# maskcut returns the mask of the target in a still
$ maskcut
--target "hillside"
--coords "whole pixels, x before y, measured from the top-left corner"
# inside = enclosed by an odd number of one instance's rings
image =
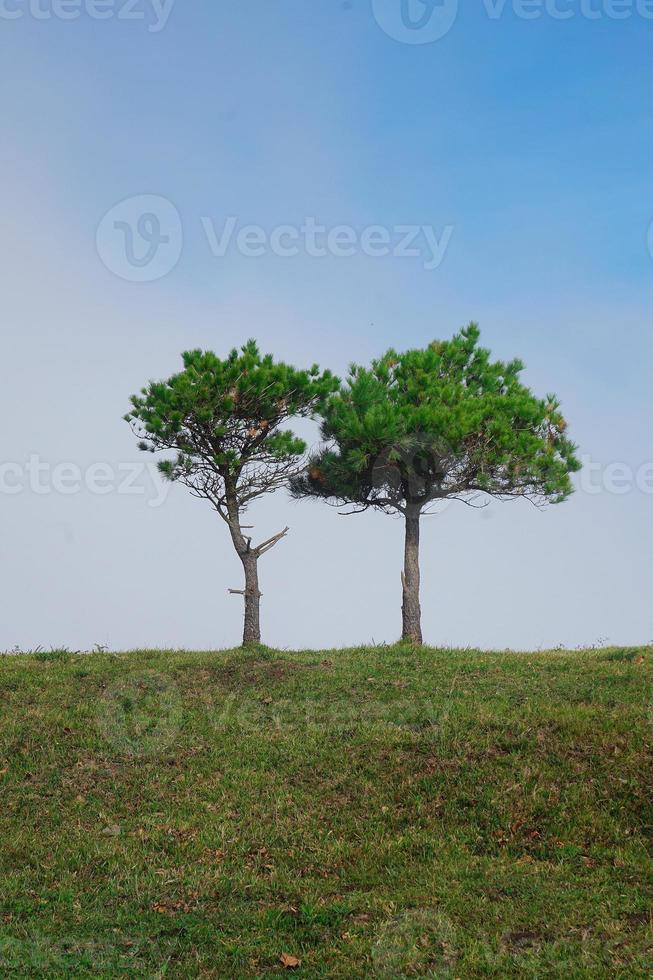
[[[651,758],[653,652],[652,648],[522,654],[385,647],[321,652],[147,652],[82,655],[56,653],[0,658],[0,975],[8,977],[265,977],[287,972],[306,977],[645,977],[651,969]]]

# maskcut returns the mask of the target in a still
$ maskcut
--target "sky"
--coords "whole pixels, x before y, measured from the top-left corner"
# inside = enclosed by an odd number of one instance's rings
[[[263,348],[301,367],[316,361],[344,377],[351,361],[365,363],[386,349],[422,346],[475,320],[495,356],[525,360],[524,380],[539,394],[556,391],[585,465],[571,500],[541,512],[522,500],[473,510],[453,501],[425,522],[422,535],[422,603],[425,640],[437,646],[532,649],[560,646],[649,643],[653,638],[653,448],[651,443],[653,326],[653,3],[648,0],[441,0],[0,0],[0,100],[3,122],[0,247],[2,359],[0,450],[0,648],[225,648],[240,642],[243,603],[226,590],[241,587],[241,568],[222,522],[182,487],[163,484],[122,419],[134,391],[179,369],[181,351],[201,347],[223,354],[254,336]],[[291,501],[282,492],[257,504],[249,515],[261,539],[290,524],[291,534],[260,560],[263,640],[279,648],[322,648],[394,641],[400,634],[402,523],[378,512],[346,517],[320,503]]]

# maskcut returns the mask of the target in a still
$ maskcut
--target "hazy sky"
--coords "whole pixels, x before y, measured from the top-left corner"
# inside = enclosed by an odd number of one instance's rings
[[[254,335],[263,347],[301,366],[316,361],[344,375],[351,360],[366,361],[389,346],[422,345],[478,319],[485,343],[499,356],[526,360],[525,380],[539,393],[557,392],[587,465],[573,499],[541,514],[525,502],[497,503],[478,513],[454,502],[423,526],[423,605],[425,637],[434,644],[528,647],[653,640],[652,304],[653,292],[653,3],[571,0],[521,5],[516,0],[437,4],[403,0],[158,0],[0,0],[1,99],[4,141],[0,158],[2,307],[0,648],[64,645],[223,647],[240,642],[242,602],[225,591],[241,585],[241,569],[222,522],[181,487],[164,487],[121,419],[131,393],[148,380],[178,370],[180,350],[201,346],[223,353]],[[400,633],[401,523],[381,514],[345,517],[319,503],[292,503],[280,493],[251,511],[261,538],[289,524],[292,533],[260,562],[264,641],[282,647],[319,647],[394,640]]]

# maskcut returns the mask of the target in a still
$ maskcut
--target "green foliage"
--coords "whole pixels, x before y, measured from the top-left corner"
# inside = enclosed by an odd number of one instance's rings
[[[166,478],[183,482],[199,495],[207,497],[217,506],[223,501],[225,486],[236,494],[235,503],[245,506],[249,500],[278,486],[305,451],[305,443],[284,426],[293,417],[311,416],[340,384],[328,370],[321,373],[316,365],[307,370],[300,370],[260,353],[255,341],[251,340],[238,351],[233,349],[224,361],[213,353],[194,350],[183,354],[184,370],[165,381],[151,383],[131,399],[132,409],[125,417],[139,438],[139,447],[145,451],[175,450],[175,457],[161,462],[158,467]]]
[[[74,654],[66,647],[62,648],[51,648],[47,651],[40,649],[35,651],[30,655],[36,660],[46,662],[52,662],[61,660],[65,660]]]
[[[499,497],[524,496],[537,501],[561,502],[573,491],[570,474],[580,468],[573,443],[565,436],[567,425],[555,395],[539,398],[520,382],[521,361],[492,361],[488,350],[479,346],[480,330],[472,323],[448,341],[431,343],[425,350],[389,351],[367,369],[353,364],[346,385],[326,402],[322,431],[327,447],[311,459],[306,472],[292,482],[293,495],[318,497],[384,508],[423,508],[437,499],[485,493]]]

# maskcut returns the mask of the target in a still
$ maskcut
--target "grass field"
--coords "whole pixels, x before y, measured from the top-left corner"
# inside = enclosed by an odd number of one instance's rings
[[[381,648],[281,654],[267,649],[213,653],[139,652],[126,655],[53,653],[0,658],[0,977],[266,977],[285,973],[309,977],[646,977],[652,965],[650,830],[653,777],[651,752],[653,648],[527,654]]]

